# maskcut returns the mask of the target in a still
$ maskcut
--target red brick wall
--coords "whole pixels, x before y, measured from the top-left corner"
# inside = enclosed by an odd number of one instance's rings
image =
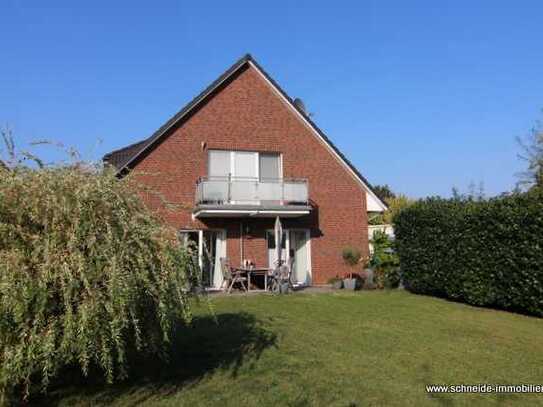
[[[308,179],[310,199],[317,205],[312,215],[306,218],[284,220],[284,227],[310,227],[313,283],[324,284],[330,277],[349,271],[342,263],[341,250],[345,245],[358,246],[364,253],[368,253],[366,199],[365,192],[354,178],[260,75],[253,67],[247,67],[237,75],[185,121],[172,130],[158,146],[141,159],[135,166],[140,178],[161,194],[165,200],[182,206],[170,211],[164,210],[160,199],[148,194],[147,199],[151,206],[160,211],[166,222],[177,228],[212,228],[223,227],[227,229],[227,250],[233,264],[240,262],[240,219],[210,219],[206,221],[192,220],[191,213],[194,204],[195,184],[198,177],[207,175],[207,163],[208,149],[223,149],[282,152],[283,156],[283,173],[285,177],[303,177]],[[252,231],[250,238],[244,238],[244,257],[256,260],[259,265],[267,265],[266,243],[264,239],[264,230],[273,228],[273,219],[245,219],[244,223],[249,223]]]

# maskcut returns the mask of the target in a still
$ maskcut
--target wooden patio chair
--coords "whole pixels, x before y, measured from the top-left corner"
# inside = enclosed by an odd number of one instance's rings
[[[231,293],[233,286],[237,283],[239,283],[244,291],[247,291],[247,287],[245,283],[247,281],[247,277],[243,276],[240,270],[235,270],[231,267],[227,258],[220,258],[221,269],[223,277],[223,284],[220,288],[226,288],[227,293]]]

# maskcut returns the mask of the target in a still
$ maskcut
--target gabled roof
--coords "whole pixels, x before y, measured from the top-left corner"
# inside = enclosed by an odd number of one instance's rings
[[[331,152],[362,185],[375,202],[382,210],[386,210],[387,206],[377,195],[368,181],[344,155],[339,150],[308,116],[261,67],[250,54],[246,54],[236,62],[217,79],[164,124],[148,138],[120,149],[110,152],[103,157],[103,161],[116,167],[120,175],[124,174],[130,167],[134,163],[158,141],[167,134],[170,129],[176,125],[187,116],[204,101],[222,84],[247,64],[253,66],[256,70],[286,102],[294,111],[323,142],[328,147]]]

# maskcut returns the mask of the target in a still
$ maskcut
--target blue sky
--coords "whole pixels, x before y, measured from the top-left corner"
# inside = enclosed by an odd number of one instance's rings
[[[4,0],[0,4],[0,123],[11,126],[20,144],[45,137],[78,148],[88,158],[99,158],[106,152],[148,136],[241,56],[249,51],[292,97],[302,97],[317,123],[373,184],[389,184],[393,190],[416,197],[430,195],[449,195],[453,185],[465,191],[470,183],[483,183],[488,196],[512,189],[516,180],[514,174],[522,169],[515,137],[525,135],[539,117],[543,104],[542,1],[459,1],[358,1],[354,2],[282,1],[211,1],[97,2]]]

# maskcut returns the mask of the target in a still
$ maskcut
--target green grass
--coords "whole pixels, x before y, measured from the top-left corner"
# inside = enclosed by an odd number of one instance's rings
[[[502,384],[543,383],[543,320],[505,312],[478,308],[398,291],[353,293],[301,294],[286,296],[257,295],[253,296],[215,297],[212,301],[219,323],[215,325],[206,308],[198,307],[193,327],[180,333],[170,367],[155,363],[136,365],[132,382],[114,386],[84,385],[57,388],[50,394],[49,403],[64,405],[132,405],[140,403],[148,405],[294,406],[441,405],[543,405],[543,395],[449,394],[426,395],[425,384],[498,383]]]

